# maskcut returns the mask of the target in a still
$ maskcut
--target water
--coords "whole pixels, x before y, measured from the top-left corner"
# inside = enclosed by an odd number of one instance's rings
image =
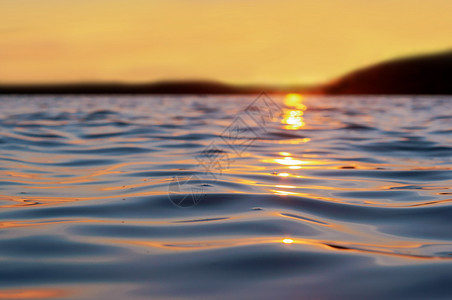
[[[276,105],[256,110],[255,96],[234,97],[12,97],[0,97],[0,298],[115,299],[417,299],[451,299],[452,290],[452,99],[447,97],[382,97],[304,98],[293,96],[271,98],[284,109],[281,116]]]

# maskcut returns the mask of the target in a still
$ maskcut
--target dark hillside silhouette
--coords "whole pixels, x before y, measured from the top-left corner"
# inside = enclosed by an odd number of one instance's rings
[[[452,51],[440,53],[441,54],[418,56],[394,60],[382,63],[353,72],[326,86],[322,89],[323,93],[328,94],[401,94],[433,95],[452,94]]]

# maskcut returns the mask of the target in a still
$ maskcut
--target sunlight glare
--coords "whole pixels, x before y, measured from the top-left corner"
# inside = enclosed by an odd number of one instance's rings
[[[304,164],[308,163],[305,161],[298,160],[291,158],[293,157],[286,157],[283,159],[275,159],[275,163],[276,162],[282,165],[294,166]]]

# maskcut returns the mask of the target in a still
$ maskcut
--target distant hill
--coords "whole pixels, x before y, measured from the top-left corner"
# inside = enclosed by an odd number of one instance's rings
[[[200,95],[215,94],[255,94],[265,91],[269,93],[283,93],[294,92],[312,94],[377,94],[397,95],[404,94],[429,95],[452,95],[452,51],[438,54],[419,56],[394,60],[378,64],[352,72],[328,84],[315,86],[269,86],[261,85],[239,86],[210,81],[172,81],[138,84],[112,83],[84,83],[37,85],[0,85],[0,94],[142,94],[196,94]]]
[[[215,82],[201,81],[177,81],[171,82],[166,82],[148,83],[138,84],[114,83],[84,83],[62,84],[32,85],[0,85],[0,94],[228,94],[251,93],[252,89],[244,87],[237,87]]]
[[[319,89],[325,94],[394,94],[441,95],[452,94],[452,50],[441,54],[418,56],[394,60],[382,63],[353,72],[327,85]]]
[[[257,94],[263,91],[271,93],[306,92],[313,87],[307,86],[282,86],[252,85],[244,86],[230,85],[213,81],[165,81],[161,82],[136,84],[116,83],[82,83],[60,84],[26,85],[2,85],[0,82],[0,94],[95,94],[189,94],[197,94],[201,95],[214,94]]]

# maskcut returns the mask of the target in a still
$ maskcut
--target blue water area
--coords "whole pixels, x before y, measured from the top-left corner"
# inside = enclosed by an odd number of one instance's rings
[[[239,96],[0,96],[0,299],[330,299],[452,299],[452,97],[330,97],[291,95],[262,95]]]

